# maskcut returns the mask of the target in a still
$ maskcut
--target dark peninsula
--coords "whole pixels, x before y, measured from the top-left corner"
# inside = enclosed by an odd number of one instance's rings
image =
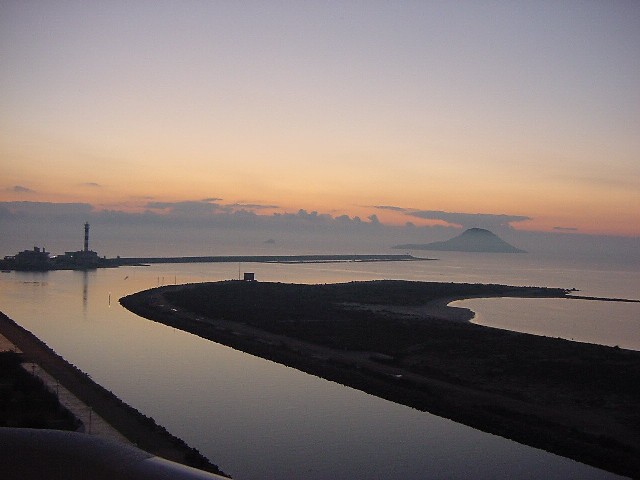
[[[569,290],[529,287],[393,281],[356,282],[344,284],[310,285],[229,281],[157,288],[122,298],[122,305],[140,315],[232,347],[394,401],[622,475],[640,477],[640,352],[494,329],[469,323],[472,311],[446,306],[453,299],[500,296],[566,298]]]

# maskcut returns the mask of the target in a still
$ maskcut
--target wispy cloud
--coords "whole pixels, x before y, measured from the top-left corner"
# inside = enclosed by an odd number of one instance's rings
[[[269,210],[281,208],[278,205],[260,204],[239,202],[236,203],[225,205],[226,207],[235,208],[242,208],[250,210]]]
[[[93,210],[92,205],[83,203],[60,203],[42,202],[20,201],[14,201],[12,202],[0,202],[0,206],[4,208],[5,213],[11,217],[38,220],[45,218],[50,219],[81,218],[87,217]]]
[[[35,191],[29,188],[20,185],[16,185],[8,188],[5,190],[15,193],[35,193]]]
[[[578,231],[579,229],[575,227],[567,227],[555,226],[554,225],[553,230],[557,231],[572,232]]]
[[[377,205],[372,207],[381,210],[385,210],[401,212],[405,212],[410,211],[416,209],[409,209],[402,207],[396,206],[381,205]]]
[[[225,208],[211,199],[207,201],[191,201],[169,202],[162,202],[158,201],[148,202],[144,207],[152,211],[160,211],[160,213],[191,217],[197,217],[210,215],[217,211],[223,210]]]
[[[417,210],[419,211],[407,212],[407,215],[418,218],[434,220],[441,220],[450,223],[460,225],[464,227],[470,227],[474,226],[483,227],[499,227],[510,226],[511,223],[531,220],[531,217],[525,216],[501,214],[466,213],[438,211],[431,211]]]
[[[101,188],[102,186],[101,184],[94,182],[85,182],[80,184],[80,186],[84,187],[95,188]]]
[[[476,213],[454,212],[412,209],[404,207],[383,205],[373,207],[380,210],[389,210],[403,213],[407,216],[429,220],[434,220],[443,221],[449,224],[456,225],[466,228],[473,227],[496,228],[510,228],[512,223],[525,221],[533,219],[531,217],[518,215]]]
[[[155,199],[156,197],[149,195],[142,195],[144,196],[138,195],[135,195],[130,197],[130,199],[134,201],[150,201]]]

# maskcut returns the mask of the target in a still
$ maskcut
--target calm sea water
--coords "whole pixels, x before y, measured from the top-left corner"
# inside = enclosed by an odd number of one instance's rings
[[[616,478],[606,472],[347,388],[140,318],[121,308],[117,301],[123,295],[162,284],[185,283],[237,278],[239,272],[254,271],[259,280],[308,283],[323,283],[382,278],[576,287],[586,294],[633,298],[640,289],[640,274],[633,270],[539,262],[520,256],[448,255],[437,262],[291,265],[261,264],[217,264],[160,265],[85,272],[9,273],[0,274],[0,309],[132,406],[155,419],[239,479],[300,478],[311,479],[436,478]],[[491,300],[486,308],[480,305],[479,322],[552,336],[573,335],[587,327],[575,325],[576,310],[593,310],[594,303],[559,299],[557,307],[535,304],[524,308],[540,315],[523,315],[519,305],[500,306],[501,300]],[[622,345],[640,318],[639,304],[627,304],[614,322],[610,313],[622,304],[599,303],[595,323],[607,326],[602,331],[621,330],[620,336],[612,339],[595,333],[577,340]],[[572,332],[554,330],[558,324],[574,324]],[[624,348],[638,348],[637,339]]]

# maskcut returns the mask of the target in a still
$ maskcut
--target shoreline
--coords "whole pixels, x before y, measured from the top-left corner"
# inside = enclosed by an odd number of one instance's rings
[[[25,362],[33,362],[58,381],[66,389],[85,404],[130,442],[146,452],[171,461],[220,475],[226,475],[219,468],[196,450],[158,424],[151,418],[144,415],[121,400],[114,394],[95,382],[86,374],[57,354],[42,341],[0,311],[0,334],[17,347],[23,356]]]
[[[407,254],[357,254],[347,255],[343,254],[325,255],[246,255],[212,256],[160,257],[128,257],[102,258],[98,257],[92,258],[90,262],[67,262],[57,263],[47,257],[47,261],[21,263],[13,257],[0,259],[0,268],[1,272],[20,271],[47,271],[70,270],[94,270],[100,268],[116,268],[124,266],[148,266],[152,264],[201,263],[272,263],[295,264],[334,263],[348,263],[352,262],[363,263],[388,262],[433,261],[438,259],[423,257],[417,257]]]
[[[625,403],[621,401],[613,408],[588,405],[589,401],[574,405],[584,393],[568,391],[561,386],[562,402],[553,404],[557,393],[544,386],[531,385],[521,376],[511,380],[514,390],[506,395],[499,386],[470,383],[463,377],[477,365],[452,367],[445,364],[418,373],[391,356],[364,351],[345,351],[290,337],[231,320],[206,318],[170,302],[165,294],[193,286],[172,286],[153,289],[120,299],[121,305],[142,317],[181,329],[241,351],[269,360],[411,407],[438,415],[483,431],[495,434],[615,473],[635,477],[640,476],[640,429],[624,419],[628,417],[637,422],[637,398]],[[621,355],[636,368],[640,366],[640,354],[632,352],[544,337],[539,337],[469,324],[470,310],[445,305],[462,297],[445,295],[423,305],[389,309],[388,305],[376,306],[366,305],[367,312],[384,311],[386,315],[401,315],[403,319],[422,316],[445,332],[453,346],[459,335],[466,332],[498,339],[498,345],[517,341],[519,351],[549,351],[552,356],[569,347],[577,356],[587,358],[588,362],[595,356],[595,365],[602,361],[615,363]],[[545,294],[542,290],[533,296],[565,298],[559,294]]]

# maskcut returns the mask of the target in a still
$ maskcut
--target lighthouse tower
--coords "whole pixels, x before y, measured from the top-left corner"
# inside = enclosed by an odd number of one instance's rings
[[[88,222],[87,221],[84,225],[84,252],[88,252],[89,250],[89,229],[90,227]]]
[[[58,255],[55,259],[54,269],[65,269],[82,270],[93,269],[104,265],[104,263],[97,253],[89,249],[89,232],[90,226],[88,222],[85,222],[84,227],[84,245],[82,250],[65,252],[64,255]]]

